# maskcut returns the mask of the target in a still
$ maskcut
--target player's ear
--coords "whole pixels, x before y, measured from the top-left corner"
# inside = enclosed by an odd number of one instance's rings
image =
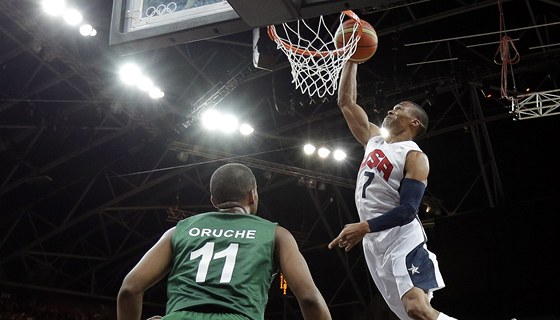
[[[257,202],[258,200],[258,196],[257,191],[256,189],[252,189],[249,194],[248,196],[249,200],[249,204],[251,205]]]
[[[250,213],[255,215],[258,208],[258,202],[259,198],[258,193],[256,189],[252,189],[250,193],[250,199],[249,201]]]
[[[212,204],[216,209],[217,207],[217,203],[216,205],[215,200],[211,194],[210,200]]]

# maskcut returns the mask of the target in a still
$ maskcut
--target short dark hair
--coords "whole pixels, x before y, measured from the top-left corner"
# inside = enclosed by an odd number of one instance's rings
[[[244,199],[250,190],[256,190],[256,179],[251,169],[244,165],[237,163],[229,163],[218,168],[212,175],[210,182],[210,191],[216,205],[219,205],[228,202],[238,202]]]
[[[412,106],[413,106],[414,113],[416,117],[417,117],[421,124],[418,131],[417,132],[416,136],[420,136],[427,132],[428,125],[429,119],[427,114],[425,110],[421,106],[416,103],[412,101],[405,101],[408,103]]]

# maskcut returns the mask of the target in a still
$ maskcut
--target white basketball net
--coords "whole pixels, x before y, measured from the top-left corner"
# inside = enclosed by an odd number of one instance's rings
[[[347,10],[340,14],[338,27],[334,34],[330,31],[321,15],[316,26],[311,26],[309,21],[301,20],[286,23],[282,23],[278,33],[276,26],[268,26],[269,37],[276,42],[278,48],[285,53],[291,65],[292,83],[301,90],[302,94],[306,93],[310,96],[324,97],[326,95],[333,95],[337,90],[339,74],[345,63],[354,53],[361,35],[361,23],[359,17],[351,11]],[[342,28],[343,19],[347,16],[356,21],[350,37],[345,36],[343,45],[337,49],[334,37]]]

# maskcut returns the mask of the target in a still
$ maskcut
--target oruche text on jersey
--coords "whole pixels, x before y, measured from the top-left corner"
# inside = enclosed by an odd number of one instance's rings
[[[220,237],[229,238],[236,238],[255,239],[256,234],[256,230],[227,230],[219,229],[201,228],[193,227],[188,230],[189,236],[196,237],[209,237],[222,238]]]

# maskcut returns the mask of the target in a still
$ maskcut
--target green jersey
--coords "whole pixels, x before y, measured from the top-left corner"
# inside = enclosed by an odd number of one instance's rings
[[[214,313],[231,313],[243,315],[249,319],[263,319],[271,283],[278,270],[274,260],[275,223],[253,215],[237,213],[210,212],[183,219],[177,225],[172,239],[173,255],[173,264],[168,278],[167,293],[168,298],[166,314],[181,310]]]

